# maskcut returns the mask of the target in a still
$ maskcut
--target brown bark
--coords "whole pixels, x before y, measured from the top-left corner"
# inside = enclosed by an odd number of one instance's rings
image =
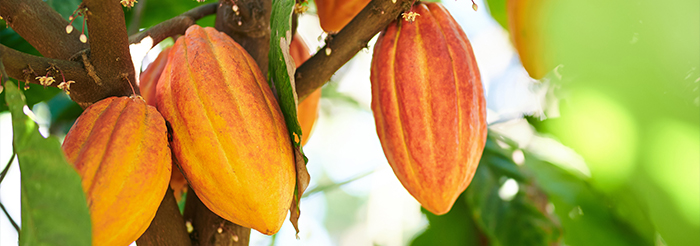
[[[186,204],[184,215],[186,223],[191,223],[194,230],[190,233],[190,237],[194,246],[244,246],[249,244],[250,230],[251,229],[237,225],[225,220],[212,212],[203,204],[192,189],[188,189]]]
[[[11,28],[26,40],[44,56],[50,58],[63,59],[67,59],[80,51],[88,48],[88,45],[79,41],[80,31],[74,31],[70,34],[66,33],[65,29],[69,22],[64,19],[46,3],[41,0],[2,0],[0,3],[0,14]]]
[[[231,37],[245,49],[255,60],[264,75],[267,75],[268,69],[268,56],[270,41],[270,23],[272,0],[221,0],[217,13],[217,18],[215,24],[216,29],[225,33]],[[233,3],[237,6],[237,12],[233,12]]]
[[[148,228],[140,238],[136,241],[139,246],[155,246],[159,245],[176,246],[192,246],[189,236],[188,235],[184,220],[177,205],[172,189],[168,188],[164,198],[159,207],[155,217]]]

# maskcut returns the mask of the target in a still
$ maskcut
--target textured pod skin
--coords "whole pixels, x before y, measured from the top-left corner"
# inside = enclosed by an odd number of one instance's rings
[[[319,88],[298,104],[297,111],[298,120],[301,126],[302,132],[302,145],[305,145],[309,138],[310,138],[313,127],[318,116],[319,108],[319,103],[321,96],[321,89]],[[290,53],[295,63],[297,68],[311,57],[307,46],[300,35],[297,32],[294,36],[290,45]]]
[[[156,86],[161,74],[164,69],[167,62],[168,55],[171,47],[167,47],[161,51],[161,52],[153,62],[148,66],[144,72],[140,74],[140,78],[139,87],[141,94],[141,96],[145,99],[147,104],[155,107],[156,91]]]
[[[139,86],[142,96],[148,105],[155,107],[156,105],[156,89],[158,81],[167,63],[170,50],[173,47],[167,47],[161,51],[155,60],[148,66],[144,72],[140,74],[140,81]],[[170,181],[170,186],[173,190],[177,202],[179,202],[187,189],[187,181],[177,166],[176,160],[173,160],[172,167],[172,171]]]
[[[448,212],[457,198],[467,187],[474,175],[485,144],[487,131],[485,98],[476,62],[469,42],[465,34],[444,7],[437,3],[415,5],[412,10],[420,14],[413,23],[402,20],[393,22],[381,34],[375,46],[371,67],[372,105],[378,135],[389,163],[404,187],[430,212],[440,215]]]
[[[281,226],[291,203],[296,180],[294,160],[291,144],[281,111],[264,77],[255,62],[245,50],[228,36],[212,28],[203,28],[195,25],[188,28],[185,35],[177,40],[171,51],[168,63],[158,83],[157,92],[157,107],[172,127],[172,149],[191,187],[210,210],[225,219],[245,227],[249,227],[269,235],[276,233]]]
[[[547,25],[551,23],[550,12],[550,5],[557,1],[541,0],[507,0],[508,25],[511,39],[518,53],[523,66],[532,78],[539,79],[543,78],[548,72],[556,67],[553,55],[548,47],[552,45],[546,43],[547,31]]]
[[[76,168],[82,179],[82,185],[86,195],[92,221],[93,245],[107,245],[126,246],[136,240],[149,226],[166,192],[171,171],[171,153],[168,147],[167,132],[164,120],[154,107],[148,106],[143,100],[126,97],[110,97],[93,104],[84,111],[69,131],[62,146],[68,160]]]
[[[371,0],[316,0],[315,3],[317,8],[317,12],[322,29],[327,32],[338,32],[354,18]]]

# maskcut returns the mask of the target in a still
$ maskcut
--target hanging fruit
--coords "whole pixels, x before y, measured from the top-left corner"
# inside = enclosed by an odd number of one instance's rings
[[[404,14],[404,19],[396,20],[381,33],[375,46],[371,67],[372,106],[379,138],[388,161],[403,186],[429,211],[438,215],[448,212],[459,195],[466,189],[474,175],[485,144],[487,131],[485,98],[476,61],[466,35],[445,8],[440,3],[421,3],[412,7],[412,12]]]

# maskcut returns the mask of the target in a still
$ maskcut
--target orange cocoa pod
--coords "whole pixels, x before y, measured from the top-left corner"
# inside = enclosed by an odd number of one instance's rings
[[[156,86],[161,74],[165,67],[171,47],[167,47],[161,51],[155,60],[148,66],[144,72],[140,74],[140,81],[139,86],[142,96],[148,105],[156,107],[155,99],[156,101]],[[170,180],[170,187],[173,189],[176,202],[180,202],[184,194],[187,190],[187,182],[177,165],[175,160],[173,160],[171,177]]]
[[[291,203],[296,182],[295,166],[291,143],[281,110],[262,73],[250,55],[230,37],[210,27],[204,28],[195,25],[188,28],[185,35],[175,42],[157,87],[157,108],[172,127],[172,149],[191,187],[210,210],[223,218],[239,225],[252,228],[269,235],[276,233],[282,225]]]
[[[447,213],[457,198],[467,187],[474,175],[485,144],[487,132],[485,99],[478,69],[471,46],[464,32],[442,5],[438,3],[422,3],[412,8],[420,15],[412,23],[401,19],[393,22],[380,35],[375,46],[371,67],[372,107],[378,135],[386,157],[394,172],[405,188],[429,211],[438,215]]]
[[[168,147],[167,132],[165,121],[155,108],[147,105],[142,99],[134,99],[127,97],[110,97],[93,104],[84,111],[67,134],[62,146],[68,160],[75,168],[82,179],[82,186],[85,191],[92,221],[93,245],[107,245],[126,246],[140,237],[150,224],[166,192],[171,171],[171,152]]]
[[[317,8],[317,12],[322,29],[327,32],[338,32],[354,18],[371,0],[316,0],[315,3]]]
[[[171,47],[167,47],[161,51],[155,60],[148,66],[144,72],[140,74],[140,78],[139,87],[141,94],[141,96],[145,99],[147,104],[151,106],[155,106],[155,100],[156,86],[161,74],[164,69],[167,62],[167,58]]]
[[[297,111],[298,120],[301,126],[302,132],[302,145],[305,145],[310,137],[313,127],[318,116],[319,108],[319,103],[321,96],[321,89],[319,88],[298,104]],[[297,32],[294,36],[290,45],[290,53],[295,63],[297,68],[311,57],[308,46],[304,42],[302,37]]]

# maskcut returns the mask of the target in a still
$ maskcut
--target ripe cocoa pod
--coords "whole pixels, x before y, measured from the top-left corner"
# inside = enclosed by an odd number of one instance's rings
[[[167,58],[171,47],[167,47],[161,51],[161,52],[157,57],[140,75],[139,90],[140,88],[141,95],[146,101],[147,104],[151,106],[155,106],[156,86],[161,74],[164,69],[167,62]]]
[[[322,29],[327,32],[338,32],[354,18],[371,0],[316,0],[315,3],[317,8],[317,12]]]
[[[155,108],[147,105],[142,99],[134,99],[127,97],[110,97],[93,104],[82,113],[66,136],[62,146],[68,160],[76,169],[82,179],[82,186],[85,191],[92,221],[93,245],[128,245],[140,237],[150,224],[166,192],[171,171],[171,152],[168,146],[165,121]]]
[[[440,215],[448,212],[457,198],[466,188],[473,177],[485,145],[487,130],[485,101],[479,72],[471,46],[465,34],[444,7],[438,3],[421,3],[412,9],[420,15],[412,22],[401,20],[395,21],[382,32],[375,46],[371,67],[372,105],[378,135],[388,161],[403,186],[430,212]]]
[[[297,111],[298,120],[301,126],[302,132],[302,145],[305,145],[311,135],[311,132],[318,116],[319,108],[319,103],[321,96],[321,89],[319,88],[298,104]],[[290,53],[295,63],[297,68],[311,57],[307,46],[300,35],[297,32],[294,36],[290,45]]]
[[[250,55],[230,37],[212,28],[203,28],[195,25],[188,28],[185,35],[176,41],[157,86],[157,108],[172,127],[172,149],[190,186],[206,206],[213,212],[225,219],[245,227],[249,227],[269,235],[276,233],[281,226],[291,204],[296,181],[294,158],[288,133],[280,108],[263,75]]]
[[[148,66],[144,72],[140,74],[140,81],[139,86],[142,97],[143,97],[148,105],[156,107],[156,89],[159,78],[165,67],[171,47],[167,47],[161,51],[155,60]],[[173,160],[172,167],[172,171],[170,181],[170,186],[173,190],[177,202],[179,203],[187,189],[187,182],[177,165],[175,160]]]
[[[539,79],[543,78],[548,72],[555,68],[556,64],[550,48],[551,44],[547,44],[545,39],[549,36],[547,32],[547,27],[552,19],[548,14],[550,7],[554,1],[540,0],[508,0],[507,4],[508,26],[511,39],[518,53],[523,66],[532,78]]]

